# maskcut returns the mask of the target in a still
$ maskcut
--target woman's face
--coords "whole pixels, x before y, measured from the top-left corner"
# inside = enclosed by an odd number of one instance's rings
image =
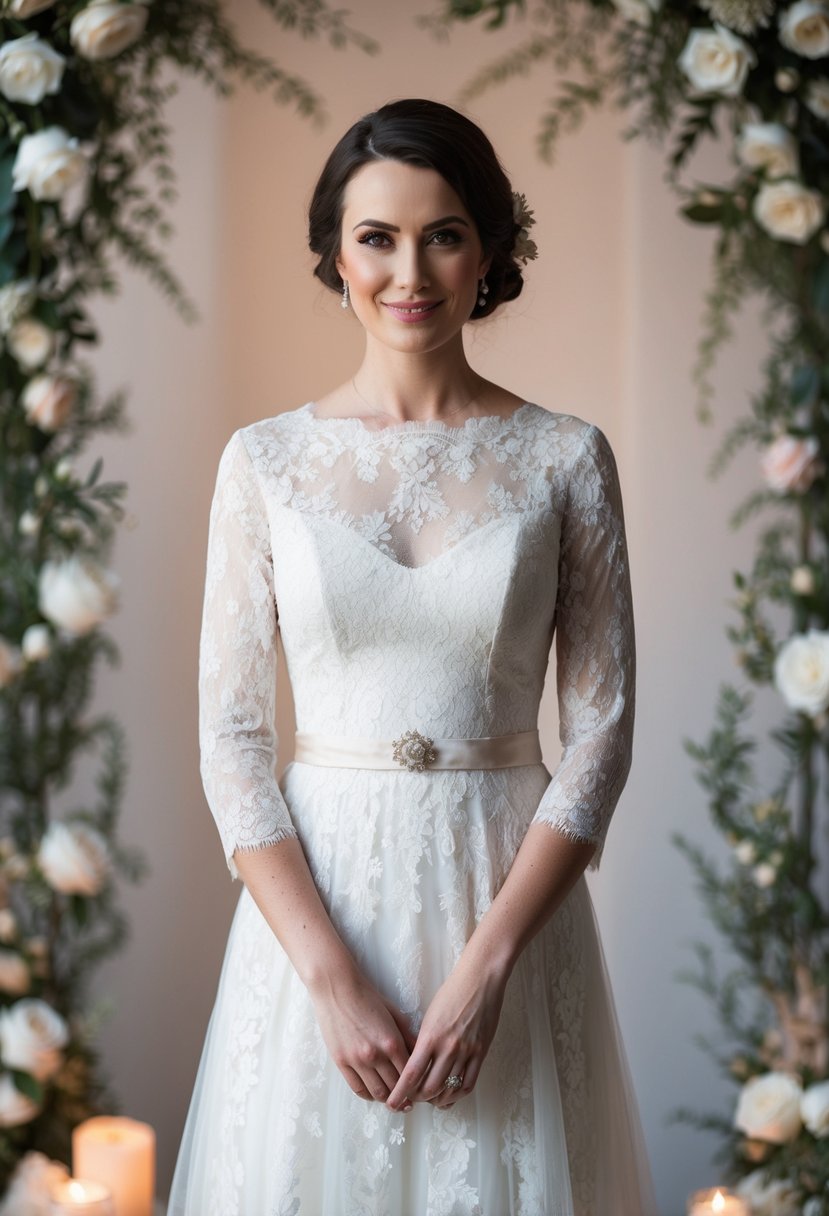
[[[400,351],[416,353],[435,349],[459,333],[476,304],[479,280],[488,270],[492,256],[484,256],[475,224],[454,190],[437,171],[388,159],[364,164],[348,181],[344,195],[340,253],[335,263],[342,278],[348,282],[351,307],[369,334],[384,344]]]

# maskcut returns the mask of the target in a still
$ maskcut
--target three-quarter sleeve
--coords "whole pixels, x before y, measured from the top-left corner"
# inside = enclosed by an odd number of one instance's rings
[[[588,867],[598,869],[611,817],[626,781],[631,766],[635,699],[635,640],[628,557],[621,493],[614,455],[605,434],[592,424],[586,431],[570,475],[562,519],[555,624],[558,702],[562,755],[532,819],[562,831],[566,836],[597,845]]]
[[[231,877],[240,877],[233,857],[235,850],[258,849],[297,834],[276,778],[277,738],[275,724],[277,611],[275,602],[270,531],[261,490],[241,433],[235,431],[221,455],[210,512],[205,585],[199,655],[199,724],[200,770],[206,798],[218,828]]]

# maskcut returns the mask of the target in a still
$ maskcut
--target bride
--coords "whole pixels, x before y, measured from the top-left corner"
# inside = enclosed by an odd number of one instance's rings
[[[204,787],[231,873],[242,884],[169,1198],[172,1216],[654,1216],[647,1154],[584,870],[597,867],[631,761],[634,703],[634,632],[621,494],[609,441],[594,424],[532,402],[476,373],[465,356],[463,329],[500,310],[521,292],[530,218],[479,126],[437,101],[409,99],[391,102],[353,125],[333,148],[310,201],[309,238],[319,280],[334,291],[366,346],[355,372],[325,395],[234,431],[221,456],[211,509],[200,657],[200,736]],[[274,679],[277,632],[282,638],[297,712],[294,757],[277,783]],[[552,774],[542,762],[536,715],[554,637],[563,756]]]

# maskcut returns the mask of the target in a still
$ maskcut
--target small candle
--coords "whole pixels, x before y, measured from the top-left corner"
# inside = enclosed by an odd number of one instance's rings
[[[72,1156],[73,1172],[104,1184],[112,1193],[115,1216],[152,1216],[155,1186],[155,1132],[149,1125],[126,1117],[96,1116],[77,1126],[72,1134]]]
[[[67,1179],[56,1183],[50,1190],[50,1210],[53,1216],[116,1216],[110,1191],[102,1184],[96,1181],[80,1179]]]
[[[750,1209],[748,1203],[726,1187],[719,1187],[695,1192],[689,1199],[687,1211],[689,1216],[750,1216]]]

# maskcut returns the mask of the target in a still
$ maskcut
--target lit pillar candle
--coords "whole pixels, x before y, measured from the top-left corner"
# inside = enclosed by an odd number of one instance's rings
[[[695,1192],[689,1199],[687,1211],[689,1216],[750,1216],[750,1208],[747,1202],[726,1187],[720,1187]]]
[[[110,1191],[106,1186],[96,1181],[79,1179],[67,1179],[54,1184],[50,1191],[50,1216],[116,1216]]]
[[[126,1117],[96,1116],[75,1127],[72,1137],[72,1164],[74,1174],[103,1183],[112,1193],[115,1216],[153,1216],[155,1177],[155,1132],[149,1125]]]

